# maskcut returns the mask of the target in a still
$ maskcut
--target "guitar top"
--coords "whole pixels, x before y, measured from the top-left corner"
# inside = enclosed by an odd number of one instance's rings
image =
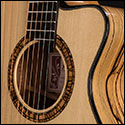
[[[60,1],[2,1],[2,9],[1,36],[2,34],[1,43],[1,77],[2,75],[1,84],[1,114],[2,124],[32,124],[36,123],[44,124],[46,123],[53,124],[124,124],[124,10],[110,7],[102,6],[96,1],[65,1],[65,5]]]

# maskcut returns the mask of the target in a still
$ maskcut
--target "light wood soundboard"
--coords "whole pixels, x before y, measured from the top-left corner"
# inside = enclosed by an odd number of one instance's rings
[[[59,9],[58,25],[57,34],[64,40],[71,52],[73,58],[75,70],[75,81],[73,87],[73,91],[70,99],[67,106],[65,108],[58,116],[53,119],[48,121],[47,123],[52,124],[85,124],[104,123],[111,124],[124,123],[124,58],[124,10],[115,8],[107,7],[103,7],[91,1],[89,2],[80,2],[80,6],[75,7],[71,5],[79,5],[79,4],[69,2],[68,4],[70,5],[68,9]],[[11,54],[13,53],[14,48],[18,42],[25,34],[26,21],[27,9],[28,1],[2,1],[1,4],[1,37],[1,101],[1,116],[2,124],[35,124],[31,121],[21,115],[15,107],[10,97],[10,93],[8,90],[8,66]],[[61,95],[66,92],[64,87]],[[62,96],[60,96],[57,101],[62,100]],[[65,58],[62,56],[65,65],[66,65]]]

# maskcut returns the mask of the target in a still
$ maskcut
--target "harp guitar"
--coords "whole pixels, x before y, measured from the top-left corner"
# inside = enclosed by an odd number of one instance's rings
[[[2,124],[31,124],[38,123],[42,124],[46,123],[53,124],[69,124],[112,123],[112,124],[119,123],[124,123],[124,10],[116,8],[106,7],[100,5],[95,1],[68,1],[64,4],[60,1],[2,1],[1,10],[2,17],[1,28],[2,33],[1,44],[1,114]]]

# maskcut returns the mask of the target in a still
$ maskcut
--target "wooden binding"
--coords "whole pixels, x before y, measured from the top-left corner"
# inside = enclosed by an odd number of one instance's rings
[[[73,6],[76,5],[85,5],[90,4],[99,5],[98,1],[65,1],[67,5]]]

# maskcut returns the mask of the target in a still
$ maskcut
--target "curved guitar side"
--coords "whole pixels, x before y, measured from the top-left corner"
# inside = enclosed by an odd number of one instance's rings
[[[99,51],[100,51],[97,55],[95,60],[90,71],[88,83],[88,91],[92,108],[95,115],[95,118],[100,122],[106,124],[110,124],[108,123],[115,124],[124,124],[124,10],[120,9],[113,8],[107,7],[109,8],[105,7],[103,8],[107,11],[110,23],[110,30],[108,38],[106,42],[107,43],[102,44],[102,46]]]

